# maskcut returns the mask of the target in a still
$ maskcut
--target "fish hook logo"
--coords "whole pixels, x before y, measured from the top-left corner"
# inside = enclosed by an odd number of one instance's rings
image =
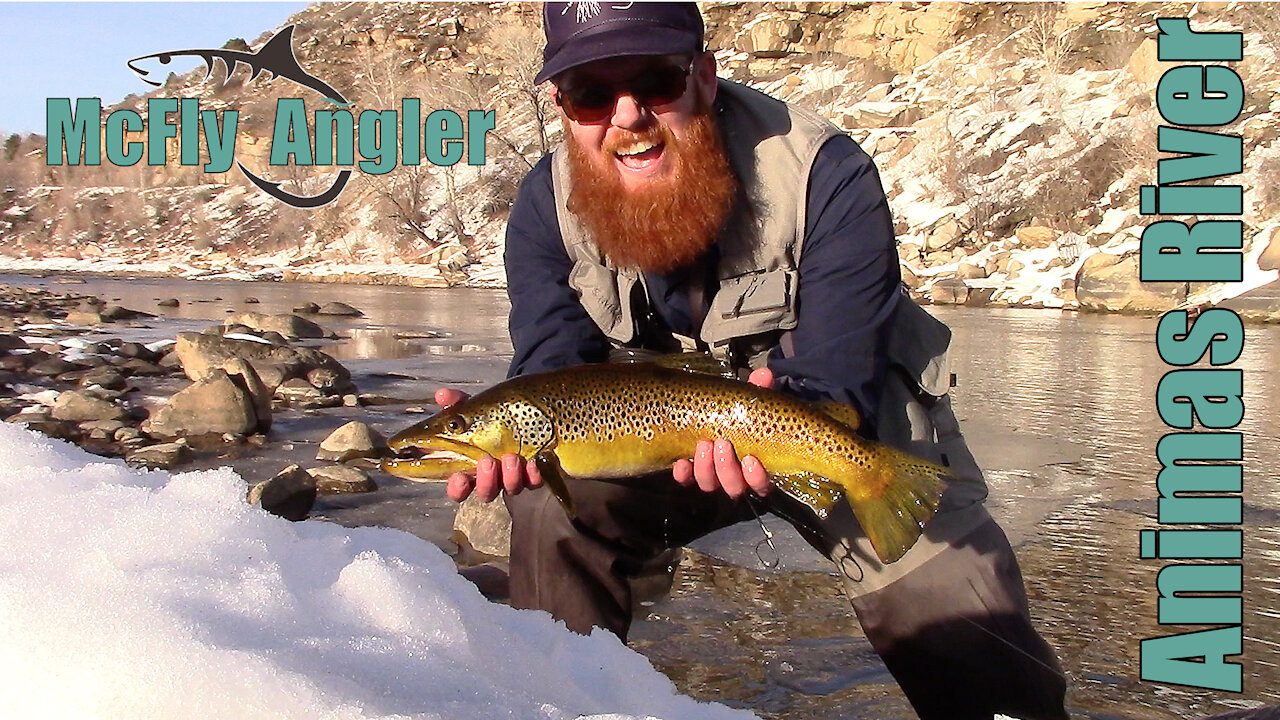
[[[168,65],[174,57],[199,57],[206,65],[206,74],[202,81],[208,80],[212,75],[216,61],[220,60],[225,67],[227,79],[242,64],[251,70],[250,81],[265,72],[269,74],[268,79],[281,78],[320,93],[327,100],[342,108],[351,105],[340,92],[322,80],[306,72],[297,61],[292,45],[294,24],[282,29],[257,51],[249,52],[226,49],[196,49],[174,50],[140,56],[127,61],[128,67],[142,80],[155,88],[164,84],[148,78],[151,73],[136,64],[148,60],[156,60],[162,65]],[[337,198],[351,177],[352,170],[343,168],[333,183],[325,192],[312,196],[295,195],[281,189],[282,183],[267,180],[256,175],[237,160],[236,164],[250,182],[267,194],[291,206],[301,208],[314,208],[322,206]]]

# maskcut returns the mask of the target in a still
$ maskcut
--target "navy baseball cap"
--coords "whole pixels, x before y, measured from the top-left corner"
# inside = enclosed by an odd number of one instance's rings
[[[543,14],[546,43],[543,54],[544,64],[534,81],[539,83],[574,67],[601,59],[637,55],[661,55],[696,54],[702,51],[704,27],[701,16],[694,2],[547,2]]]

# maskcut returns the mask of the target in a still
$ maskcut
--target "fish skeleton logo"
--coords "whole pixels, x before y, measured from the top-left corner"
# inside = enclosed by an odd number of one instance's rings
[[[340,92],[320,79],[306,72],[298,62],[292,48],[293,24],[281,30],[256,52],[248,52],[225,49],[197,49],[175,50],[141,56],[128,61],[127,65],[142,81],[159,88],[163,83],[149,79],[150,72],[135,64],[154,59],[162,65],[168,65],[174,57],[200,57],[205,64],[206,74],[202,81],[207,81],[212,75],[216,61],[222,60],[228,80],[241,63],[251,69],[250,82],[266,71],[270,79],[281,78],[320,93],[330,102],[344,107],[350,104]],[[312,208],[324,205],[337,198],[353,174],[351,169],[343,169],[328,190],[315,196],[294,195],[281,189],[282,183],[265,180],[249,170],[237,159],[236,164],[249,181],[268,194],[293,207]]]

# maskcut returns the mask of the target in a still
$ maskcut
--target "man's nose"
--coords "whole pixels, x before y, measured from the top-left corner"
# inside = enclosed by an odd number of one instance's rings
[[[629,93],[622,93],[617,98],[611,122],[615,127],[632,130],[641,129],[648,121],[648,110],[642,105]]]

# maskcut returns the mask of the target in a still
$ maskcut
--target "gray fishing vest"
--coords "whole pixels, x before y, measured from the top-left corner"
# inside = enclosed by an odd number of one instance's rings
[[[728,158],[748,196],[734,211],[717,241],[720,251],[719,284],[697,338],[674,337],[685,350],[704,349],[740,368],[762,366],[770,350],[779,345],[790,355],[788,331],[796,328],[798,269],[806,222],[806,197],[810,169],[821,145],[841,132],[820,116],[784,103],[739,84],[720,79],[717,92],[717,122],[723,130]],[[905,296],[899,297],[887,348],[889,370],[882,397],[877,430],[882,441],[950,467],[956,478],[945,494],[941,510],[930,523],[925,536],[900,561],[882,567],[850,513],[833,515],[823,529],[837,541],[835,547],[823,548],[841,569],[852,597],[879,589],[936,554],[987,517],[981,503],[987,491],[981,472],[965,444],[947,395],[952,378],[947,362],[950,330]],[[558,222],[569,258],[574,262],[568,280],[589,316],[617,348],[635,344],[642,331],[638,322],[647,303],[642,273],[633,269],[615,267],[607,260],[567,206],[571,185],[567,154],[561,147],[553,154],[552,175]]]

